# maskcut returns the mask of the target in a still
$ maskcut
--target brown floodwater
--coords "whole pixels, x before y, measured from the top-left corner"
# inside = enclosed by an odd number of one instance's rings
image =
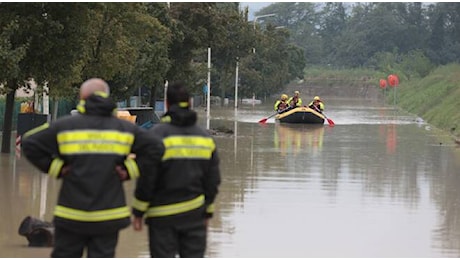
[[[221,159],[222,185],[217,199],[215,217],[210,221],[207,257],[460,257],[460,158],[460,147],[454,144],[450,136],[425,123],[417,117],[381,104],[369,101],[340,99],[326,101],[326,115],[336,123],[334,127],[327,125],[315,126],[278,124],[271,118],[263,125],[256,122],[272,114],[271,105],[241,106],[235,111],[232,106],[210,109],[211,118],[206,121],[204,109],[199,106],[200,124],[215,129],[227,129],[234,132],[215,136]],[[28,248],[26,238],[18,235],[19,224],[28,215],[50,221],[60,183],[33,168],[24,158],[13,155],[0,154],[0,218],[0,257],[49,257],[51,248]],[[116,257],[149,257],[146,230],[135,232],[130,227],[122,231]],[[133,183],[128,182],[125,187],[129,198],[133,191]]]

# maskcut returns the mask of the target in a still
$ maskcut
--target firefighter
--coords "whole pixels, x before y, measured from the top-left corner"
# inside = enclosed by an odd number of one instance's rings
[[[302,106],[302,99],[300,97],[300,93],[299,91],[295,91],[294,94],[294,96],[290,98],[289,99],[287,103],[288,103],[289,107],[293,108]]]
[[[114,114],[117,105],[109,98],[109,85],[101,79],[94,78],[86,81],[80,87],[80,102],[77,107],[79,114],[61,118],[50,124],[46,123],[25,133],[22,143],[23,153],[32,164],[50,176],[62,180],[62,184],[54,212],[55,241],[51,256],[70,258],[82,257],[85,248],[87,252],[87,257],[114,257],[119,231],[130,224],[130,208],[126,205],[123,184],[123,180],[134,179],[161,160],[164,149],[160,139],[156,139],[144,130],[126,120],[118,119]],[[135,159],[128,157],[132,153],[136,154]]]
[[[278,112],[278,113],[283,112],[287,109],[288,109],[289,105],[287,101],[288,99],[288,95],[284,94],[282,94],[279,100],[276,101],[274,105],[274,110]]]
[[[145,216],[149,231],[149,246],[151,257],[204,257],[206,246],[207,229],[208,221],[212,216],[214,211],[214,203],[221,180],[219,166],[219,160],[215,142],[207,131],[196,125],[198,115],[190,107],[190,98],[189,93],[183,83],[176,83],[169,86],[167,92],[167,113],[162,116],[161,122],[153,127],[150,132],[161,137],[166,150],[156,175],[151,173],[149,181],[138,181],[135,191],[135,199],[133,205],[133,226],[136,231],[142,230],[143,216]]]
[[[308,107],[317,111],[321,113],[323,113],[324,108],[324,104],[321,100],[319,96],[315,96],[313,100],[309,103]]]

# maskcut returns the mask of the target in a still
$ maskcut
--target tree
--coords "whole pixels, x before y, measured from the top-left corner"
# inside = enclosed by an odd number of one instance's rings
[[[322,42],[324,43],[321,52],[323,57],[321,63],[325,65],[333,63],[336,57],[337,51],[338,40],[346,28],[347,17],[343,3],[338,3],[328,2],[319,13],[319,27],[318,32]]]
[[[2,78],[0,79],[3,85],[3,92],[6,93],[6,99],[2,137],[2,153],[10,153],[10,145],[12,124],[13,110],[15,94],[16,89],[25,85],[25,79],[29,79],[32,73],[26,59],[31,52],[30,45],[33,44],[33,37],[27,32],[34,31],[40,31],[43,19],[42,12],[42,5],[37,3],[2,3],[0,6],[0,12],[2,15],[0,18],[0,27],[2,30],[2,37],[0,50],[1,60],[5,64],[7,69],[1,74]]]
[[[19,27],[18,22],[11,19],[9,23],[1,23],[0,46],[0,66],[3,70],[0,70],[0,83],[2,86],[0,89],[0,94],[7,93],[4,116],[2,136],[2,144],[1,153],[9,153],[10,149],[10,143],[12,123],[13,107],[16,88],[20,87],[18,84],[21,73],[19,63],[24,58],[27,47],[27,43],[14,43],[12,39]]]
[[[291,43],[300,47],[304,50],[305,60],[310,64],[317,64],[322,62],[322,57],[321,48],[322,44],[320,36],[319,36],[316,28],[319,22],[319,15],[315,10],[319,4],[308,2],[297,2],[287,3],[277,3],[267,6],[255,14],[260,15],[272,13],[276,13],[276,16],[269,20],[262,20],[258,23],[271,23],[277,26],[283,26],[290,31],[290,41]]]
[[[15,90],[19,87],[24,85],[24,80],[33,79],[40,85],[48,84],[52,97],[72,97],[75,93],[71,87],[90,77],[100,77],[110,81],[121,75],[129,75],[137,79],[146,80],[154,74],[144,70],[134,68],[144,68],[151,64],[153,55],[165,52],[167,43],[166,31],[159,23],[157,19],[147,13],[146,5],[142,3],[6,3],[0,5],[2,35],[7,36],[3,40],[1,50],[6,50],[2,60],[8,63],[10,70],[4,70],[2,81],[8,91],[3,132],[2,151],[9,152],[9,143]],[[159,41],[149,45],[144,39],[156,40],[154,35],[166,40],[166,42]],[[115,85],[111,89],[115,94],[123,92],[123,86]],[[155,69],[161,66],[157,65],[147,69]],[[144,58],[150,57],[150,61]]]
[[[167,9],[166,4],[158,3],[148,3],[136,11],[136,15],[137,23],[130,21],[127,30],[131,34],[128,39],[136,40],[133,47],[137,54],[131,58],[133,62],[127,69],[118,72],[110,83],[115,87],[113,94],[118,100],[128,98],[137,89],[141,87],[148,87],[150,90],[149,104],[155,108],[155,94],[158,86],[163,83],[167,72],[170,67],[170,61],[168,57],[168,47],[171,41],[171,37],[170,30],[160,22],[159,17],[165,14]]]
[[[169,56],[171,60],[171,67],[167,75],[167,79],[171,80],[178,79],[188,82],[196,82],[200,76],[197,76],[193,68],[194,64],[193,61],[197,50],[206,50],[211,44],[212,35],[208,29],[214,25],[212,18],[216,8],[216,3],[200,3],[196,2],[190,3],[183,3],[175,2],[170,4],[170,15],[173,20],[172,32],[173,36],[169,52]],[[204,54],[202,59],[206,59]]]

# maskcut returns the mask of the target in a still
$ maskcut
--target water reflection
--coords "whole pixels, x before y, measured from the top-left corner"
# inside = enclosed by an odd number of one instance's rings
[[[262,126],[256,122],[265,117],[272,107],[249,107],[212,109],[210,120],[206,120],[203,110],[199,116],[203,127],[233,129],[234,133],[215,136],[221,159],[222,181],[215,216],[210,223],[207,257],[460,257],[460,148],[448,144],[444,134],[416,120],[413,116],[381,105],[357,101],[329,100],[328,115],[336,123],[335,127],[323,126],[284,125],[270,121]],[[2,170],[0,182],[0,206],[5,209],[0,215],[4,221],[0,222],[0,257],[49,257],[49,249],[27,248],[25,239],[17,235],[18,225],[25,216],[30,215],[50,220],[60,181],[49,180],[22,159],[15,161],[14,156],[1,155],[0,166]],[[129,228],[121,232],[117,257],[148,257],[148,246],[146,230],[138,234]],[[133,182],[126,184],[127,195],[133,193]]]
[[[281,124],[277,123],[275,128],[274,143],[275,148],[280,150],[280,154],[284,156],[288,154],[292,154],[296,155],[302,152],[309,152],[314,155],[321,151],[323,144],[324,129],[325,125],[313,125],[291,124]]]
[[[442,172],[449,172],[449,176],[456,177],[460,168],[454,158],[440,157],[443,153],[453,155],[452,146],[436,146],[438,135],[425,128],[412,116],[390,108],[363,106],[356,107],[327,106],[331,109],[328,115],[337,123],[335,128],[324,126],[312,129],[301,126],[280,125],[273,122],[263,125],[249,124],[261,119],[250,111],[242,111],[234,124],[239,136],[232,139],[234,149],[222,151],[223,159],[222,166],[225,177],[217,215],[211,227],[208,256],[217,257],[434,257],[459,255],[459,228],[454,226],[457,222],[460,192],[451,188],[450,194],[445,194],[446,183],[434,184],[447,178]],[[230,140],[217,138],[220,149],[228,149]],[[441,194],[443,202],[450,210],[439,210],[439,204],[434,201]],[[221,113],[218,121],[225,121],[225,113]],[[445,165],[443,169],[435,170],[438,164]],[[236,160],[228,160],[230,151]],[[451,179],[458,186],[460,180]],[[249,163],[253,156],[255,165]],[[268,138],[272,136],[270,145]]]

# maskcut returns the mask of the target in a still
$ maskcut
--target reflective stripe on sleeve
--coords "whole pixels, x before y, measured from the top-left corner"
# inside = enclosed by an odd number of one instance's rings
[[[206,213],[214,213],[214,204],[209,204],[211,205],[208,205],[206,209]]]
[[[140,176],[140,172],[137,164],[135,160],[130,158],[127,158],[124,162],[124,164],[130,177],[130,179],[135,179],[139,177]]]
[[[61,170],[64,163],[64,161],[63,160],[59,158],[55,158],[51,163],[48,172],[49,176],[56,178],[58,178]]]
[[[49,123],[46,123],[42,124],[42,125],[32,129],[28,131],[23,135],[23,139],[27,137],[43,130],[49,127]]]
[[[147,211],[149,204],[149,202],[139,200],[136,198],[134,198],[132,207],[135,209],[139,210],[139,211],[143,212]]]

